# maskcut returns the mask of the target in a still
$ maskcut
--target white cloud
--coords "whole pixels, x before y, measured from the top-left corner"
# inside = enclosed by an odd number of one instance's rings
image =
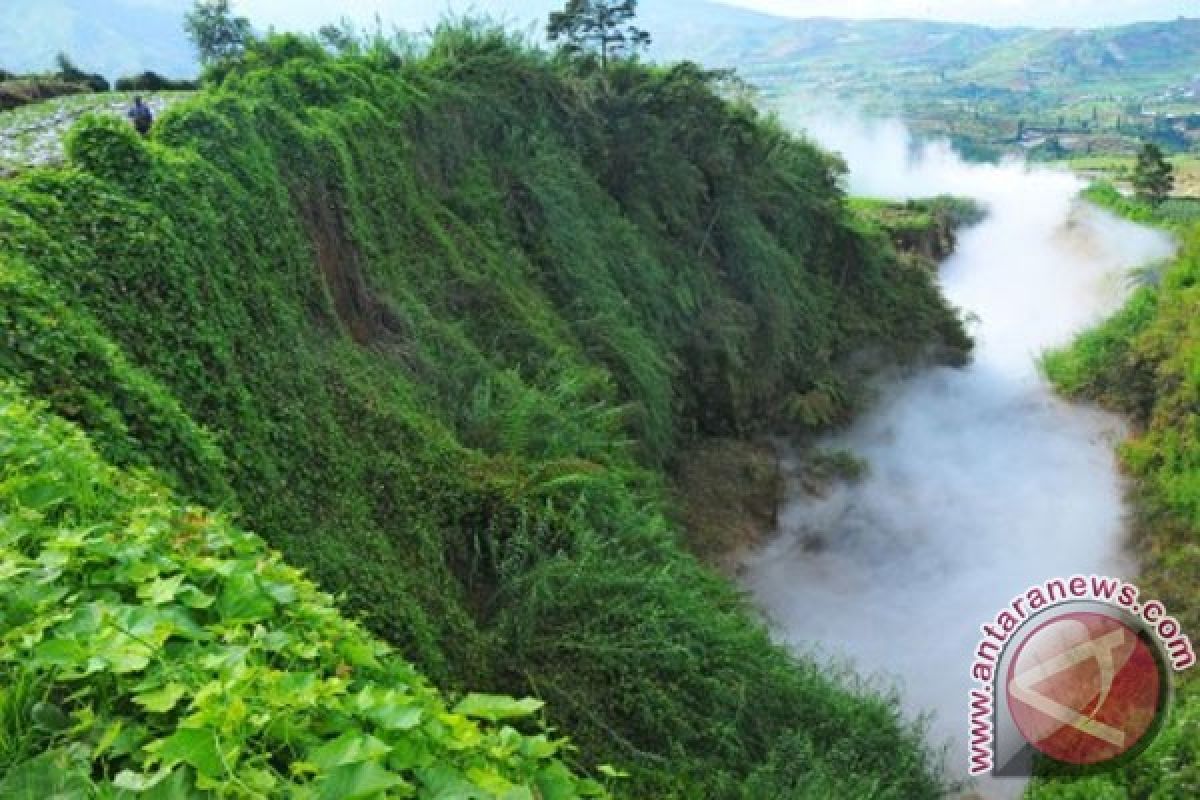
[[[1148,19],[1170,19],[1180,16],[1200,16],[1200,4],[1193,0],[987,0],[983,2],[963,2],[959,0],[719,0],[719,2],[791,17],[898,18],[932,19],[1006,26],[1030,25],[1038,26],[1097,27]]]
[[[547,14],[562,3],[545,0],[524,3],[519,0],[442,0],[438,3],[427,0],[342,0],[334,4],[327,0],[234,0],[237,13],[248,15],[260,28],[271,25],[288,30],[314,30],[320,26],[347,17],[361,24],[372,24],[377,15],[386,29],[394,26],[410,30],[422,30],[437,23],[443,16],[476,13],[486,14],[513,27],[524,28],[534,22],[543,25]]]
[[[962,0],[715,0],[721,3],[789,17],[908,18],[937,19],[993,25],[1018,25],[1096,27],[1147,19],[1169,19],[1179,16],[1200,16],[1200,0],[978,0],[969,3]],[[369,25],[377,14],[386,27],[394,26],[417,31],[436,24],[443,15],[480,11],[517,28],[541,27],[549,11],[561,7],[566,0],[339,0],[233,0],[237,12],[249,16],[259,28],[273,25],[284,30],[311,30],[345,16]],[[695,0],[640,0],[644,10],[653,7],[657,17],[673,11],[685,16]],[[128,0],[135,3],[183,8],[191,5],[190,0]]]

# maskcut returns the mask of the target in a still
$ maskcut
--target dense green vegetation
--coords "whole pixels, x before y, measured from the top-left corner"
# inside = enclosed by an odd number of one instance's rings
[[[1123,197],[1109,187],[1095,187],[1088,198],[1139,221],[1167,226],[1183,240],[1177,260],[1145,278],[1124,309],[1103,325],[1081,336],[1071,347],[1045,356],[1044,367],[1057,386],[1071,397],[1095,401],[1130,415],[1136,426],[1136,434],[1120,447],[1122,462],[1135,481],[1135,523],[1134,546],[1143,566],[1140,582],[1147,596],[1160,598],[1194,638],[1200,630],[1200,475],[1200,225],[1193,205],[1190,221],[1171,210],[1171,200],[1157,207]],[[1194,796],[1200,789],[1200,683],[1192,669],[1180,691],[1167,726],[1148,751],[1117,771],[1085,780],[1045,781],[1033,786],[1029,796],[1046,800],[1069,798],[1170,798]]]
[[[67,81],[53,75],[41,76],[17,76],[0,72],[0,111],[5,111],[51,98],[84,93],[91,91],[85,84]]]
[[[247,42],[253,38],[253,29],[248,18],[234,15],[230,0],[195,0],[191,9],[184,17],[184,28],[197,53],[202,64],[209,65],[225,60],[239,58],[244,54]]]
[[[1146,143],[1138,154],[1131,181],[1139,200],[1156,206],[1162,203],[1173,190],[1175,184],[1174,167],[1164,159],[1161,149],[1152,143]]]
[[[958,231],[962,228],[980,222],[984,215],[983,209],[972,200],[950,196],[941,196],[932,198],[914,199],[901,202],[865,197],[850,198],[850,204],[859,215],[885,232],[902,255],[924,261],[927,269],[933,269],[955,250]]]
[[[8,72],[0,66],[0,112],[55,97],[92,92],[107,92],[110,87],[103,75],[82,71],[65,53],[59,53],[56,58],[56,70],[43,73],[21,75]]]
[[[900,259],[881,231],[852,214],[838,188],[840,163],[742,105],[723,101],[701,69],[617,64],[604,71],[530,50],[497,31],[443,29],[420,59],[377,45],[336,60],[311,42],[285,36],[257,45],[220,84],[170,109],[143,141],[119,118],[88,117],[69,136],[69,167],[31,171],[0,185],[0,375],[88,433],[102,457],[124,470],[149,469],[183,499],[217,508],[258,533],[446,690],[532,695],[547,702],[546,719],[576,742],[580,764],[619,763],[632,774],[619,791],[642,797],[927,797],[937,793],[936,763],[892,701],[776,648],[733,588],[686,553],[664,512],[664,476],[681,444],[698,437],[822,425],[845,416],[859,376],[844,364],[864,348],[903,361],[938,347],[960,359],[969,342],[924,269]]]
[[[105,465],[78,429],[32,405],[9,385],[0,386],[0,609],[0,795],[10,800],[133,796],[180,800],[184,798],[285,796],[291,798],[441,797],[568,798],[606,795],[600,783],[575,778],[556,756],[565,744],[542,733],[525,735],[507,723],[534,715],[541,702],[470,693],[451,710],[416,671],[335,610],[329,598],[253,536],[234,529],[222,516],[182,504],[150,479]]]
[[[1136,165],[1136,156],[1082,156],[1068,158],[1056,165],[1072,170],[1098,184],[1112,183],[1132,190],[1131,183]],[[1194,155],[1176,155],[1166,159],[1172,168],[1175,184],[1168,201],[1183,201],[1178,205],[1185,205],[1200,200],[1200,158]]]
[[[1094,203],[1139,223],[1164,227],[1186,237],[1193,223],[1200,222],[1200,199],[1189,197],[1171,197],[1154,206],[1123,194],[1107,181],[1099,181],[1090,186],[1084,193],[1084,197]]]
[[[114,84],[114,89],[119,92],[182,91],[196,90],[199,86],[198,81],[171,79],[152,71],[144,71],[137,74],[123,77],[116,80]]]

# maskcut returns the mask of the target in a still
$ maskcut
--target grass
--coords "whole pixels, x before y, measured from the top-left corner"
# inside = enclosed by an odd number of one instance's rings
[[[600,783],[574,776],[560,759],[570,745],[547,735],[533,719],[541,702],[470,693],[453,703],[433,689],[412,667],[333,608],[332,600],[261,542],[206,509],[185,505],[150,479],[106,465],[82,433],[6,385],[0,387],[0,603],[5,633],[0,648],[0,794],[12,800],[116,795],[123,790],[153,797],[311,797],[443,796],[580,798],[608,796]]]
[[[106,92],[101,94],[90,93],[71,95],[0,112],[0,171],[12,173],[34,166],[61,162],[63,158],[62,141],[71,125],[86,113],[106,113],[123,118],[136,93],[142,96],[158,111],[189,96],[191,92]]]
[[[1061,166],[1088,174],[1094,177],[1111,181],[1128,188],[1136,161],[1135,156],[1078,156],[1057,163]],[[1172,197],[1192,200],[1200,198],[1200,157],[1192,155],[1182,154],[1170,156],[1167,160],[1174,166],[1175,184]]]
[[[442,28],[423,57],[376,47],[336,59],[309,40],[279,36],[259,45],[218,84],[171,107],[145,141],[116,117],[88,116],[67,137],[67,164],[0,182],[0,331],[0,372],[55,414],[82,426],[106,461],[124,470],[150,471],[182,499],[222,511],[263,538],[442,688],[544,699],[547,724],[571,734],[581,764],[618,763],[631,774],[620,790],[632,796],[733,798],[774,796],[933,796],[941,784],[936,761],[893,700],[777,648],[737,590],[689,555],[667,513],[666,464],[696,439],[823,426],[848,414],[858,376],[843,366],[864,347],[907,362],[937,346],[960,357],[971,344],[928,273],[898,256],[883,232],[853,213],[839,190],[839,163],[744,105],[723,100],[698,67],[619,64],[606,71],[532,50],[502,33],[470,25]]]
[[[1099,186],[1086,193],[1090,199],[1138,221],[1171,229],[1183,240],[1180,254],[1157,281],[1136,291],[1123,310],[1067,348],[1047,354],[1042,362],[1049,377],[1067,396],[1099,403],[1132,416],[1135,434],[1120,447],[1121,462],[1134,481],[1133,549],[1141,561],[1140,585],[1145,595],[1160,598],[1194,638],[1200,630],[1200,427],[1200,221],[1194,213],[1184,215],[1168,203],[1155,208],[1121,196],[1110,187]],[[1200,788],[1200,684],[1193,670],[1185,675],[1166,727],[1146,752],[1114,772],[1086,779],[1046,777],[1034,783],[1027,796],[1041,800],[1122,797],[1169,798],[1194,796]]]

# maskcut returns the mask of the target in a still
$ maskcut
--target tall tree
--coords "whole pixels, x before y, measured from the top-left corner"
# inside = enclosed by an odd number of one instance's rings
[[[650,43],[650,35],[632,24],[636,14],[637,0],[568,0],[563,10],[550,14],[547,34],[551,41],[565,40],[565,48],[574,52],[594,51],[599,53],[602,66],[607,67],[609,61],[626,52],[635,50]]]
[[[247,18],[234,16],[229,0],[197,0],[192,10],[185,17],[184,28],[196,49],[202,64],[209,65],[240,56],[253,36],[251,24]]]
[[[318,40],[327,48],[337,53],[346,54],[360,49],[360,41],[359,34],[352,20],[344,16],[335,24],[327,24],[318,29]]]
[[[1158,205],[1165,200],[1174,187],[1174,168],[1164,157],[1160,148],[1153,143],[1147,142],[1139,152],[1132,179],[1133,185],[1138,197],[1154,205]]]

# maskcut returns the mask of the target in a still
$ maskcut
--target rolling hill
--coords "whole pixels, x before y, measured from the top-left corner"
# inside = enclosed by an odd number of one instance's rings
[[[1092,30],[1008,28],[913,20],[786,19],[711,2],[669,3],[664,0],[643,0],[639,7],[640,23],[655,36],[650,56],[661,61],[689,59],[714,67],[734,67],[768,95],[801,94],[852,101],[870,111],[909,111],[914,105],[967,96],[1014,96],[1016,101],[1063,105],[1099,93],[1123,100],[1184,92],[1200,79],[1200,19],[1182,19]],[[0,68],[19,71],[48,68],[57,52],[64,49],[82,65],[111,76],[147,69],[184,77],[197,71],[194,56],[182,30],[183,0],[45,0],[37,3],[11,2],[0,5]]]
[[[660,30],[656,44],[658,57],[695,56],[711,67],[733,67],[774,106],[790,111],[802,107],[804,116],[832,109],[842,113],[849,109],[871,116],[901,116],[918,135],[949,138],[966,156],[989,159],[1013,152],[1041,158],[1129,154],[1148,139],[1173,152],[1194,150],[1200,140],[1200,20],[1183,18],[1098,29],[991,28],[938,22],[903,20],[774,19],[768,26],[760,14],[720,9],[721,25],[703,33],[700,14],[692,25]]]
[[[767,93],[798,90],[902,96],[934,86],[948,92],[963,88],[1050,94],[1061,100],[1099,88],[1127,93],[1163,91],[1191,85],[1200,75],[1200,18],[1138,23],[1114,28],[1080,29],[991,28],[964,24],[910,20],[782,19],[700,3],[693,24],[657,30],[656,54],[664,58],[695,57],[714,67],[735,67]]]

